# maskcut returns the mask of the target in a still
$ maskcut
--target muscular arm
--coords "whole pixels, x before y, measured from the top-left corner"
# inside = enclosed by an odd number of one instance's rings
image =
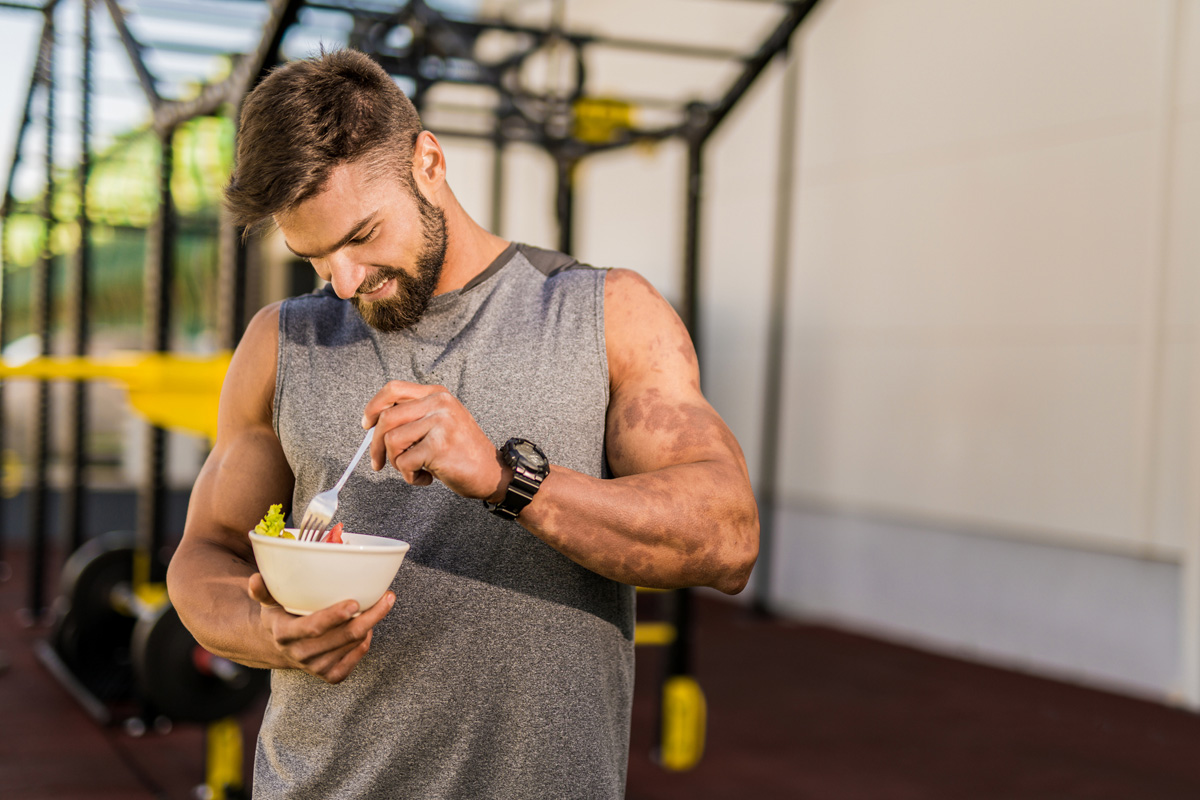
[[[644,279],[629,271],[611,270],[606,277],[605,325],[610,378],[610,399],[606,424],[606,445],[614,479],[602,480],[556,465],[517,521],[539,538],[583,566],[618,581],[655,588],[710,586],[732,595],[745,587],[758,552],[758,514],[743,456],[731,432],[701,394],[696,354],[686,329],[672,309]],[[512,475],[465,408],[444,389],[394,381],[379,392],[366,406],[363,425],[379,424],[371,451],[374,469],[390,463],[411,483],[425,485],[435,477],[461,495],[499,501]]]
[[[206,650],[249,666],[303,669],[333,683],[343,679],[369,647],[370,629],[390,607],[390,592],[374,607],[352,620],[358,605],[351,600],[304,617],[294,617],[275,605],[257,572],[248,534],[272,503],[290,504],[294,480],[271,422],[276,370],[278,303],[261,310],[251,322],[233,358],[222,389],[216,442],[192,490],[183,538],[170,563],[167,578],[169,596],[186,627]]]
[[[599,573],[627,583],[660,588],[706,585],[733,594],[746,585],[758,551],[758,513],[742,452],[730,430],[701,393],[697,358],[686,328],[673,310],[643,278],[630,271],[610,270],[606,281],[605,322],[611,389],[606,428],[607,459],[616,479],[598,480],[555,466],[532,502],[518,518],[521,524],[559,551]]]

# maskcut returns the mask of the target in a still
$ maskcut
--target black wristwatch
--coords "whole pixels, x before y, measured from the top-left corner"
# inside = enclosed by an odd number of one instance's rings
[[[495,504],[483,501],[492,513],[509,520],[515,520],[519,514],[533,498],[549,471],[549,460],[538,446],[524,439],[514,438],[507,441],[499,450],[504,463],[512,469],[514,474],[507,488],[505,496],[501,502]]]

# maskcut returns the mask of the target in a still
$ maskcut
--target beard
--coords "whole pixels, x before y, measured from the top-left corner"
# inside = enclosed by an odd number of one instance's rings
[[[422,317],[435,290],[442,272],[447,244],[444,212],[424,198],[414,187],[413,193],[417,203],[422,225],[422,245],[415,262],[415,275],[396,267],[380,267],[372,274],[371,279],[395,280],[395,291],[391,296],[375,301],[364,301],[357,295],[349,299],[367,324],[381,332],[395,332],[412,326]]]

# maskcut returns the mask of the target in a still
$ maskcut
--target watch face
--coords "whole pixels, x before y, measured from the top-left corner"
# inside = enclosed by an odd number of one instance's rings
[[[525,441],[519,441],[513,445],[518,455],[529,464],[532,469],[536,470],[540,470],[547,466],[547,461],[537,448],[532,443]]]

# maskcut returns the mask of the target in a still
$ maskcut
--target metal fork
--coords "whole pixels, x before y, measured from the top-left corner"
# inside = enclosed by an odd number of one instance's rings
[[[333,488],[317,494],[308,504],[301,521],[298,539],[302,541],[318,541],[322,540],[338,507],[338,493],[371,443],[375,429],[373,425],[367,432],[358,450],[339,480]]]

